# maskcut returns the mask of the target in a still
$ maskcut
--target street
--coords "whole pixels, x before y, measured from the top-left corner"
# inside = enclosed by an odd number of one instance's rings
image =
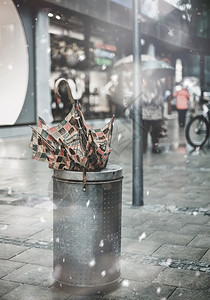
[[[191,148],[186,143],[183,129],[178,128],[177,117],[175,113],[165,121],[168,128],[168,136],[159,140],[164,149],[162,154],[152,154],[150,142],[147,153],[143,154],[144,206],[140,207],[132,207],[132,125],[130,120],[120,119],[115,120],[112,142],[112,151],[109,162],[123,167],[122,245],[121,268],[122,281],[119,289],[106,295],[89,296],[84,294],[80,296],[72,295],[53,286],[52,270],[53,252],[53,210],[52,179],[53,171],[49,169],[47,163],[31,160],[31,150],[28,146],[31,137],[27,135],[0,139],[0,229],[0,293],[1,299],[34,299],[130,299],[150,300],[161,299],[205,300],[210,299],[210,203],[209,192],[210,170],[210,151],[207,147],[201,150],[191,152]],[[91,126],[96,128],[103,126],[105,121],[88,121]]]

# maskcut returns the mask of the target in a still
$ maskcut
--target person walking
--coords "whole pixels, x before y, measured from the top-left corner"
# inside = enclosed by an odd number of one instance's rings
[[[152,134],[151,135],[152,143],[152,153],[162,153],[161,149],[159,146],[159,138],[161,130],[162,120],[163,114],[162,116],[163,108],[163,99],[161,85],[160,81],[148,81],[144,79],[142,86],[142,92],[141,96],[142,102],[142,119],[143,135],[142,133],[143,141],[143,152],[145,153],[147,150],[147,141],[148,133]]]
[[[182,87],[179,91],[175,92],[174,97],[176,97],[176,106],[178,114],[178,122],[180,127],[185,127],[186,114],[188,109],[188,102],[190,98],[190,94],[189,94],[188,90]]]

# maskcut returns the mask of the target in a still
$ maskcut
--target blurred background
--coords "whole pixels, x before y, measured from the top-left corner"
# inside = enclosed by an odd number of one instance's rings
[[[132,72],[133,34],[133,9],[131,0],[53,0],[40,0],[36,1],[24,0],[1,0],[0,5],[0,79],[1,94],[0,109],[0,133],[2,137],[23,132],[28,124],[36,124],[38,115],[45,119],[47,123],[55,123],[61,121],[69,111],[69,101],[64,90],[61,98],[55,98],[53,89],[55,80],[62,77],[67,79],[71,87],[74,98],[80,101],[86,119],[99,119],[110,117],[113,113],[119,118],[129,117],[129,107],[132,102],[133,84]],[[197,107],[201,101],[210,99],[210,13],[208,1],[172,0],[140,0],[141,7],[139,18],[141,25],[141,54],[151,60],[156,59],[163,61],[173,67],[174,72],[164,77],[162,81],[165,115],[170,116],[175,111],[174,92],[179,89],[181,83],[189,90],[191,107]],[[11,127],[17,131],[4,130]]]

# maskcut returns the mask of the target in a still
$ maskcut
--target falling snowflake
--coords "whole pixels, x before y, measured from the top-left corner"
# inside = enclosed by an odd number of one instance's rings
[[[90,201],[89,199],[86,203],[86,207],[88,208],[90,203]]]
[[[119,142],[122,136],[121,133],[118,135],[118,142]]]
[[[104,277],[106,276],[107,272],[105,270],[101,272],[101,276]]]
[[[147,189],[146,193],[147,197],[149,195],[149,191]]]
[[[197,216],[198,213],[195,211],[193,211],[193,215],[196,216]]]
[[[123,280],[122,282],[122,286],[125,287],[129,287],[129,280]]]
[[[65,262],[65,258],[64,257],[62,261]]]
[[[195,275],[197,276],[197,277],[201,275],[199,271],[196,271]]]
[[[46,221],[44,217],[41,217],[40,220],[42,223],[45,223]]]
[[[144,231],[139,237],[139,242],[140,242],[144,239],[146,238],[146,233]]]
[[[156,291],[157,294],[159,295],[161,291],[161,288],[159,286]]]
[[[94,267],[96,263],[95,259],[92,259],[89,263],[90,268],[91,267]]]
[[[101,240],[99,246],[99,247],[103,247],[104,246],[104,242],[105,241]]]

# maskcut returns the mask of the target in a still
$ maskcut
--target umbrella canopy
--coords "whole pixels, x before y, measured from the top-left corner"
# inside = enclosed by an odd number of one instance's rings
[[[143,76],[148,77],[146,78],[150,77],[153,79],[160,79],[169,76],[173,76],[174,74],[174,68],[166,62],[161,60],[151,60],[153,61],[148,61],[142,62],[142,68]]]
[[[129,55],[129,56],[123,58],[119,60],[114,64],[114,68],[118,68],[118,67],[127,65],[128,64],[133,64],[133,55]],[[144,54],[141,55],[141,60],[142,62],[156,60],[153,56],[148,55]]]
[[[110,120],[110,122],[101,129],[93,129],[86,123],[77,101],[75,101],[71,111],[62,122],[57,125],[50,128],[43,119],[39,117],[38,124],[36,129],[32,127],[32,135],[29,147],[33,150],[33,154],[32,158],[35,159],[48,162],[50,168],[64,170],[85,171],[98,171],[106,167],[111,149],[111,140],[114,117]],[[60,83],[63,82],[67,85],[67,93],[71,103],[74,102],[68,83],[65,79],[59,79],[55,86],[55,91],[56,95],[59,95],[58,88]]]
[[[160,79],[165,77],[174,75],[174,68],[166,62],[162,60],[158,60],[154,57],[149,55],[144,54],[146,55],[141,55],[141,65],[142,75],[145,77],[152,77],[152,79]],[[125,57],[114,64],[114,68],[116,69],[123,68],[131,70],[133,69],[133,55],[128,55],[130,56]]]

